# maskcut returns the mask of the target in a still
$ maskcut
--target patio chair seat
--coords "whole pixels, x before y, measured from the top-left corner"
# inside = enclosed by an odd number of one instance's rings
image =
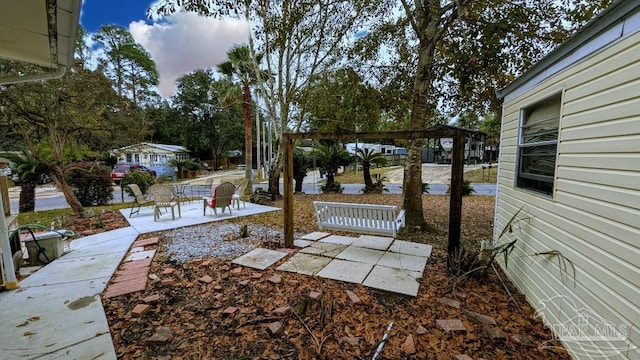
[[[221,208],[223,214],[226,207],[229,209],[230,215],[232,215],[231,204],[232,206],[232,199],[234,192],[236,188],[231,182],[226,182],[214,188],[213,193],[211,197],[203,197],[203,215],[206,215],[206,208],[212,208],[214,213],[217,218],[217,208]]]
[[[143,206],[150,205],[154,202],[152,199],[148,199],[142,192],[137,184],[130,184],[126,186],[128,186],[134,194],[134,201],[133,201],[129,217],[131,218],[133,214],[139,213],[140,208]]]
[[[181,217],[180,198],[177,196],[173,187],[169,185],[161,184],[154,184],[149,188],[148,193],[153,197],[154,205],[154,221],[158,220],[161,214],[161,208],[170,208],[173,220],[175,220],[175,215],[174,208],[177,207],[178,209],[178,216]]]

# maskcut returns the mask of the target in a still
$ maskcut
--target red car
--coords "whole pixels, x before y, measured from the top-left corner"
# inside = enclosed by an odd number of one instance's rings
[[[110,175],[112,180],[115,184],[119,185],[123,177],[129,172],[135,170],[147,173],[156,178],[156,172],[144,166],[140,165],[120,165],[116,165],[112,171]]]

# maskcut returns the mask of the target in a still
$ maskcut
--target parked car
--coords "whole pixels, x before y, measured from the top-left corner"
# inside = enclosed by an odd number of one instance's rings
[[[156,172],[144,166],[140,165],[116,165],[113,169],[110,175],[112,180],[115,184],[119,185],[123,177],[128,173],[135,170],[147,173],[156,178]]]

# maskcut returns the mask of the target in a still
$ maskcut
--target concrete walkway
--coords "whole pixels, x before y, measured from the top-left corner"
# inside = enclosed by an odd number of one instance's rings
[[[0,359],[117,359],[100,296],[115,271],[139,234],[222,220],[232,218],[228,213],[217,217],[208,212],[206,216],[202,216],[202,201],[184,204],[181,217],[174,221],[165,213],[158,222],[154,222],[151,207],[143,208],[140,213],[130,220],[130,227],[80,238],[71,242],[71,251],[23,280],[17,290],[0,292]],[[248,203],[245,208],[234,209],[233,217],[245,216],[280,209]],[[123,214],[128,217],[129,209],[124,209]]]

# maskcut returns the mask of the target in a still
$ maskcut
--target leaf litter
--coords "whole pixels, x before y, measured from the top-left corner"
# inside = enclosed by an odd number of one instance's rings
[[[372,357],[389,323],[394,323],[379,359],[450,359],[458,355],[490,359],[570,359],[565,351],[550,352],[536,346],[554,337],[521,295],[516,296],[523,314],[503,291],[495,275],[491,274],[485,279],[469,279],[453,294],[444,294],[452,279],[446,269],[446,251],[449,196],[423,196],[425,217],[433,232],[400,234],[400,239],[433,245],[433,251],[425,269],[418,296],[411,297],[377,290],[354,284],[275,270],[286,258],[256,275],[257,270],[244,268],[237,273],[231,271],[237,267],[229,261],[233,256],[218,256],[224,247],[211,244],[238,243],[244,251],[257,246],[276,248],[282,246],[282,212],[276,212],[257,215],[223,223],[216,223],[181,229],[192,234],[179,240],[198,249],[192,253],[186,250],[176,250],[176,238],[180,238],[180,232],[170,231],[145,236],[160,236],[160,242],[150,272],[159,276],[159,280],[149,281],[145,291],[103,300],[117,355],[123,359],[203,359],[363,359]],[[313,200],[400,205],[401,197],[397,195],[312,195],[296,194],[294,220],[296,232],[302,234],[318,231],[313,214]],[[467,245],[491,238],[494,197],[472,196],[464,198],[462,236]],[[459,319],[467,331],[447,332],[435,324],[439,319]],[[157,295],[144,316],[132,317],[132,309],[153,295]],[[472,311],[495,319],[496,325],[477,323],[463,311]],[[247,225],[252,239],[242,239],[236,235],[242,225]],[[445,295],[460,303],[460,309],[438,302]],[[354,304],[345,291],[352,291],[362,302]],[[275,335],[269,329],[277,322],[283,327]],[[175,280],[172,285],[162,286],[162,278]],[[275,275],[281,276],[280,284],[268,281]],[[228,307],[238,308],[234,313],[224,313]],[[309,295],[318,291],[321,295],[313,300]],[[198,281],[205,276],[211,277],[211,282]],[[271,205],[282,207],[282,200]],[[515,288],[509,284],[511,291],[517,294]],[[294,311],[282,311],[288,306]],[[165,336],[157,337],[159,330]]]

